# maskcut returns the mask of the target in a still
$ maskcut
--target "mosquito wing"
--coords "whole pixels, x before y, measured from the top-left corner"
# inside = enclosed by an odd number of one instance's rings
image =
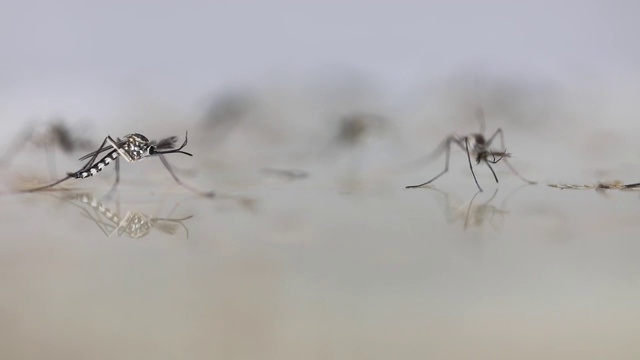
[[[85,155],[79,159],[80,161],[88,159],[96,155],[113,149],[113,145],[107,145],[98,150],[92,152]],[[117,147],[119,148],[124,145],[127,141],[120,141],[116,143]]]
[[[455,143],[459,145],[459,140],[454,136],[450,136],[445,139],[430,153],[417,159],[405,164],[404,167],[407,169],[412,169],[418,167],[424,166],[431,163],[450,150],[451,143]]]

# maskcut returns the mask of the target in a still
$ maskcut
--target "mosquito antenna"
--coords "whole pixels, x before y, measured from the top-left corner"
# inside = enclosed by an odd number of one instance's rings
[[[484,133],[486,129],[486,125],[484,111],[482,107],[478,106],[475,112],[475,116],[480,125],[480,134],[484,134]]]

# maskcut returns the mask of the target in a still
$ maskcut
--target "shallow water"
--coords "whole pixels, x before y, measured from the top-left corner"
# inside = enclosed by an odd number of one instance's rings
[[[345,118],[327,116],[339,107],[291,90],[269,93],[246,111],[233,108],[216,123],[137,122],[135,132],[150,128],[149,138],[189,130],[189,157],[175,153],[168,157],[180,177],[202,191],[216,190],[216,198],[202,198],[175,184],[158,160],[122,164],[119,190],[109,193],[114,171],[110,167],[88,180],[70,180],[47,192],[1,195],[0,293],[0,358],[39,359],[99,358],[192,359],[421,358],[438,359],[554,358],[569,359],[634,358],[638,355],[640,276],[637,210],[640,200],[640,191],[558,190],[547,184],[596,184],[600,181],[637,182],[640,178],[634,132],[583,120],[577,107],[550,106],[539,111],[551,114],[541,122],[513,122],[511,112],[487,108],[487,135],[502,126],[512,165],[539,185],[525,185],[500,163],[495,164],[499,185],[485,166],[474,168],[483,192],[478,193],[469,171],[467,155],[454,147],[449,172],[425,189],[404,189],[436,175],[445,164],[442,156],[431,163],[418,161],[453,131],[463,135],[479,129],[470,107],[457,106],[458,97],[451,97],[452,105],[382,112],[353,112],[361,118],[350,131],[344,131]],[[29,147],[2,170],[5,192],[46,184],[47,171],[77,170],[79,154],[56,156],[55,169],[39,148]],[[516,107],[510,109],[533,118],[537,115]]]
[[[259,358],[263,359],[336,358],[582,358],[631,358],[640,353],[638,342],[640,289],[638,192],[556,190],[543,185],[527,186],[500,170],[502,184],[496,189],[488,173],[478,176],[486,191],[477,194],[471,178],[459,166],[433,188],[406,190],[402,187],[427,171],[375,181],[363,175],[324,176],[319,168],[308,169],[308,177],[290,179],[258,172],[236,175],[236,185],[222,181],[218,198],[208,199],[190,194],[161,176],[147,185],[126,176],[118,192],[107,194],[106,180],[68,184],[60,191],[4,196],[1,209],[4,235],[0,244],[0,309],[1,357],[27,359],[112,358]],[[207,172],[191,180],[201,187]]]

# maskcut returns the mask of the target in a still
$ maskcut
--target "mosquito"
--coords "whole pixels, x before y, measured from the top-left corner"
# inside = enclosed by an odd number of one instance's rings
[[[527,179],[520,175],[508,161],[511,156],[506,150],[502,128],[498,128],[487,140],[484,135],[485,131],[485,123],[484,112],[482,108],[477,108],[475,114],[477,119],[480,124],[480,132],[461,137],[456,135],[449,135],[442,143],[429,157],[430,158],[439,156],[444,151],[446,155],[444,170],[428,181],[421,184],[406,186],[406,188],[419,188],[431,183],[446,173],[449,169],[450,152],[452,143],[456,145],[466,152],[470,170],[479,191],[483,191],[477,180],[472,163],[472,156],[477,165],[483,163],[487,165],[491,171],[496,182],[499,183],[496,173],[491,165],[496,164],[501,161],[518,177],[529,184],[536,184],[536,182]],[[502,150],[497,151],[490,148],[492,143],[499,134]]]
[[[134,162],[142,160],[148,157],[155,156],[159,157],[165,167],[173,178],[178,184],[195,193],[204,196],[210,197],[214,196],[214,192],[204,192],[194,188],[186,184],[178,178],[165,157],[168,154],[177,153],[192,156],[192,154],[181,150],[187,145],[188,139],[188,134],[185,134],[184,142],[178,148],[174,148],[177,141],[177,137],[173,136],[162,139],[158,141],[151,141],[146,137],[138,133],[134,133],[125,136],[121,139],[114,140],[111,136],[107,136],[97,150],[81,157],[79,161],[90,159],[82,168],[75,172],[68,172],[67,176],[53,183],[47,185],[27,190],[25,192],[30,192],[42,190],[52,187],[70,179],[84,179],[95,175],[112,162],[115,162],[116,175],[116,179],[112,189],[118,185],[120,179],[119,168],[119,161],[121,156],[126,162]],[[96,161],[98,155],[104,152],[108,152],[102,159]]]
[[[93,146],[88,138],[73,129],[62,120],[54,120],[43,124],[27,126],[21,135],[17,136],[9,148],[10,150],[0,158],[0,164],[5,165],[9,165],[13,159],[24,149],[26,145],[31,144],[37,147],[44,149],[47,157],[47,162],[52,178],[56,178],[55,160],[54,158],[55,152],[51,151],[58,147],[63,153],[69,154],[81,150],[89,151]]]

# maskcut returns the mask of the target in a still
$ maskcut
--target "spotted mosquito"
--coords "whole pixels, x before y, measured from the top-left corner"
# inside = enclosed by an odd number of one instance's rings
[[[143,135],[137,133],[133,133],[125,136],[121,139],[114,140],[111,136],[107,136],[97,150],[81,157],[79,161],[90,159],[81,169],[75,172],[68,172],[67,176],[53,183],[43,186],[27,190],[25,191],[30,192],[42,190],[52,187],[70,179],[84,179],[95,175],[112,162],[115,162],[116,176],[114,187],[119,183],[119,159],[121,157],[128,162],[134,162],[142,160],[148,157],[155,156],[159,157],[165,167],[176,182],[191,191],[200,195],[211,197],[215,194],[212,192],[203,192],[192,187],[181,181],[174,172],[164,155],[175,153],[179,153],[191,156],[193,155],[182,150],[187,144],[188,138],[186,133],[184,141],[180,147],[174,148],[177,141],[177,136],[168,137],[158,141],[151,141]],[[108,152],[103,158],[96,162],[98,155],[104,152]]]
[[[449,169],[450,152],[452,143],[458,146],[466,152],[470,169],[475,182],[480,192],[483,191],[478,182],[473,169],[472,160],[472,156],[478,166],[481,163],[487,164],[493,175],[497,184],[499,182],[496,174],[491,165],[496,164],[501,161],[517,176],[522,180],[530,184],[536,184],[536,182],[527,179],[520,175],[508,161],[507,158],[511,158],[511,154],[506,151],[503,132],[501,128],[497,129],[487,140],[484,135],[485,129],[485,124],[484,113],[481,107],[476,110],[476,118],[480,124],[480,132],[461,137],[456,135],[449,135],[442,143],[428,158],[433,158],[441,155],[444,150],[446,157],[444,170],[428,181],[421,184],[406,186],[406,188],[419,188],[431,183],[446,173]],[[500,138],[502,150],[497,151],[489,148],[498,134]]]

